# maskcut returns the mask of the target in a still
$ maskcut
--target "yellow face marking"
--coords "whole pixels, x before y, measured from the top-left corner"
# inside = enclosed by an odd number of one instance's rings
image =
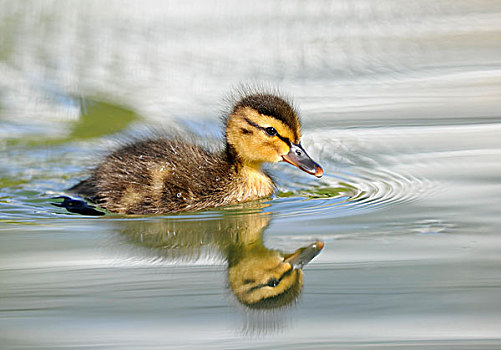
[[[272,117],[260,114],[254,109],[249,107],[245,107],[238,110],[231,115],[228,121],[226,135],[228,143],[232,145],[237,153],[244,163],[251,164],[253,163],[259,165],[263,162],[277,162],[282,160],[282,156],[287,154],[290,150],[288,143],[282,139],[285,139],[293,143],[297,143],[300,141],[294,137],[295,134],[300,135],[300,130],[293,131],[284,123]],[[274,127],[279,135],[273,136],[267,135],[263,128]]]
[[[296,140],[294,136],[294,131],[290,129],[290,127],[281,121],[269,116],[264,115],[259,113],[255,110],[249,107],[247,107],[240,110],[239,113],[247,118],[252,122],[264,128],[269,127],[274,127],[277,131],[279,135],[285,138],[294,143],[298,143],[299,140]],[[299,129],[295,131],[297,135],[300,135],[300,131]]]

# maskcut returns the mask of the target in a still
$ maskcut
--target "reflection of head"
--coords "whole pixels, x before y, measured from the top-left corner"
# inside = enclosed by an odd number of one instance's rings
[[[317,242],[307,247],[301,248],[292,254],[287,255],[279,251],[266,248],[263,243],[262,235],[271,217],[267,215],[231,215],[209,220],[185,220],[133,221],[127,223],[122,232],[128,239],[143,247],[152,248],[156,255],[169,259],[190,260],[197,260],[203,250],[212,255],[217,253],[214,249],[218,250],[228,262],[228,280],[230,288],[240,302],[247,307],[255,309],[267,309],[283,307],[292,303],[297,299],[301,292],[303,284],[303,276],[302,267],[317,255],[323,247],[323,242]]]
[[[298,297],[301,292],[303,284],[303,273],[301,268],[320,252],[323,247],[323,242],[317,242],[307,247],[302,248],[287,257],[277,251],[269,250],[262,245],[242,247],[229,256],[228,280],[231,288],[238,300],[244,305],[254,309],[265,309],[278,308],[293,303]]]
[[[228,276],[230,286],[238,300],[246,306],[257,309],[280,307],[291,303],[296,300],[300,293],[303,285],[302,278],[302,272],[300,269],[294,270],[290,264],[284,262],[277,252],[271,256],[263,257],[258,256],[245,258],[233,266],[229,265]]]

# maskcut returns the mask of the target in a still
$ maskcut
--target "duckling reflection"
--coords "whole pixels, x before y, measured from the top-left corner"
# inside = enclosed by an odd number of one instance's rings
[[[270,309],[283,307],[291,304],[298,299],[303,287],[303,267],[311,261],[323,248],[323,242],[317,241],[290,254],[274,249],[267,248],[263,241],[263,233],[270,221],[270,215],[252,214],[250,215],[228,215],[218,219],[202,220],[173,220],[165,219],[155,222],[134,221],[125,223],[122,232],[128,240],[142,247],[153,249],[156,256],[169,259],[195,260],[205,255],[212,257],[220,256],[228,262],[228,286],[241,304],[252,309]]]
[[[234,294],[241,303],[251,308],[257,309],[274,308],[288,305],[297,299],[302,289],[303,283],[303,274],[302,267],[317,255],[323,247],[323,242],[318,241],[308,246],[301,248],[292,254],[286,255],[279,251],[267,249],[261,242],[255,244],[239,245],[234,248],[238,251],[230,253],[229,259],[228,278],[229,284]]]

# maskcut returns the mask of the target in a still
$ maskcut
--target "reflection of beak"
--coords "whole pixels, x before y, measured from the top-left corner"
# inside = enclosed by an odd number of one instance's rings
[[[288,262],[292,265],[293,269],[302,269],[304,265],[308,264],[312,259],[320,253],[324,246],[324,242],[318,241],[308,246],[298,249],[297,251],[285,257],[284,262]]]
[[[291,143],[291,149],[287,155],[282,156],[283,160],[284,161],[296,166],[302,170],[312,175],[314,175],[320,178],[323,174],[323,170],[320,165],[313,161],[305,151],[300,144],[295,144]]]

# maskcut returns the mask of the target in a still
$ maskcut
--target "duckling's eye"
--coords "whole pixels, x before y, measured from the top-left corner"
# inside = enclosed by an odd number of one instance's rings
[[[267,283],[266,285],[270,287],[276,287],[279,283],[279,281],[278,280],[273,278],[274,279],[270,279]]]
[[[273,127],[269,127],[265,128],[266,133],[270,136],[274,136],[277,135],[277,130]]]

